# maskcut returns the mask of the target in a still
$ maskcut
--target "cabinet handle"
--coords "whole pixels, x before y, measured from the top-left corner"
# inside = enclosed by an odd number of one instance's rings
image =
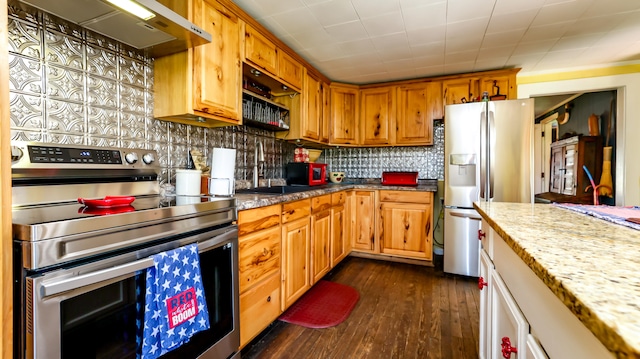
[[[501,346],[502,348],[502,352],[503,358],[508,359],[510,359],[511,355],[511,353],[517,353],[518,352],[516,347],[511,346],[510,339],[507,337],[503,337]]]
[[[480,228],[478,231],[478,238],[480,241],[486,237],[486,235]]]
[[[267,302],[271,302],[271,296],[268,296],[267,301]]]
[[[484,279],[483,277],[479,277],[478,282],[478,286],[479,290],[480,290],[484,289],[482,288],[488,286],[488,282],[484,281]]]

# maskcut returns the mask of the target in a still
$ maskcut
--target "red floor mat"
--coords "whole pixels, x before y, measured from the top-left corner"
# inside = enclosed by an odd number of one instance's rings
[[[310,328],[325,328],[335,326],[342,322],[347,318],[359,299],[359,294],[354,288],[338,283],[322,280],[317,283],[285,312],[280,316],[279,320],[290,323],[299,325]]]

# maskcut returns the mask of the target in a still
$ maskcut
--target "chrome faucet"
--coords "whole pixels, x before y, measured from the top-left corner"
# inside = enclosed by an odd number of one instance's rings
[[[264,155],[264,150],[262,142],[256,141],[254,161],[253,182],[253,187],[255,188],[259,187],[260,169],[260,165],[265,162]]]

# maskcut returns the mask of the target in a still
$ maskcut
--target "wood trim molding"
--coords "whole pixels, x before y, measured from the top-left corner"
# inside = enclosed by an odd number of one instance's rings
[[[0,0],[0,45],[0,83],[6,84],[0,87],[0,135],[0,188],[1,196],[0,215],[1,235],[0,264],[2,292],[0,296],[0,308],[3,323],[0,327],[0,351],[3,359],[12,359],[13,326],[12,255],[11,196],[10,135],[9,92],[8,39],[8,21],[7,0]]]

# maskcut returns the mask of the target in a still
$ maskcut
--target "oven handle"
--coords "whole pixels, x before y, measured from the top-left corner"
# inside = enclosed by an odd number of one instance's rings
[[[105,269],[99,270],[85,274],[41,284],[43,297],[47,297],[93,284],[123,276],[148,268],[154,265],[153,257],[148,257],[133,262]],[[216,236],[208,240],[198,243],[198,248],[200,253],[204,252],[217,245],[225,242],[237,236],[237,231],[233,230]]]

